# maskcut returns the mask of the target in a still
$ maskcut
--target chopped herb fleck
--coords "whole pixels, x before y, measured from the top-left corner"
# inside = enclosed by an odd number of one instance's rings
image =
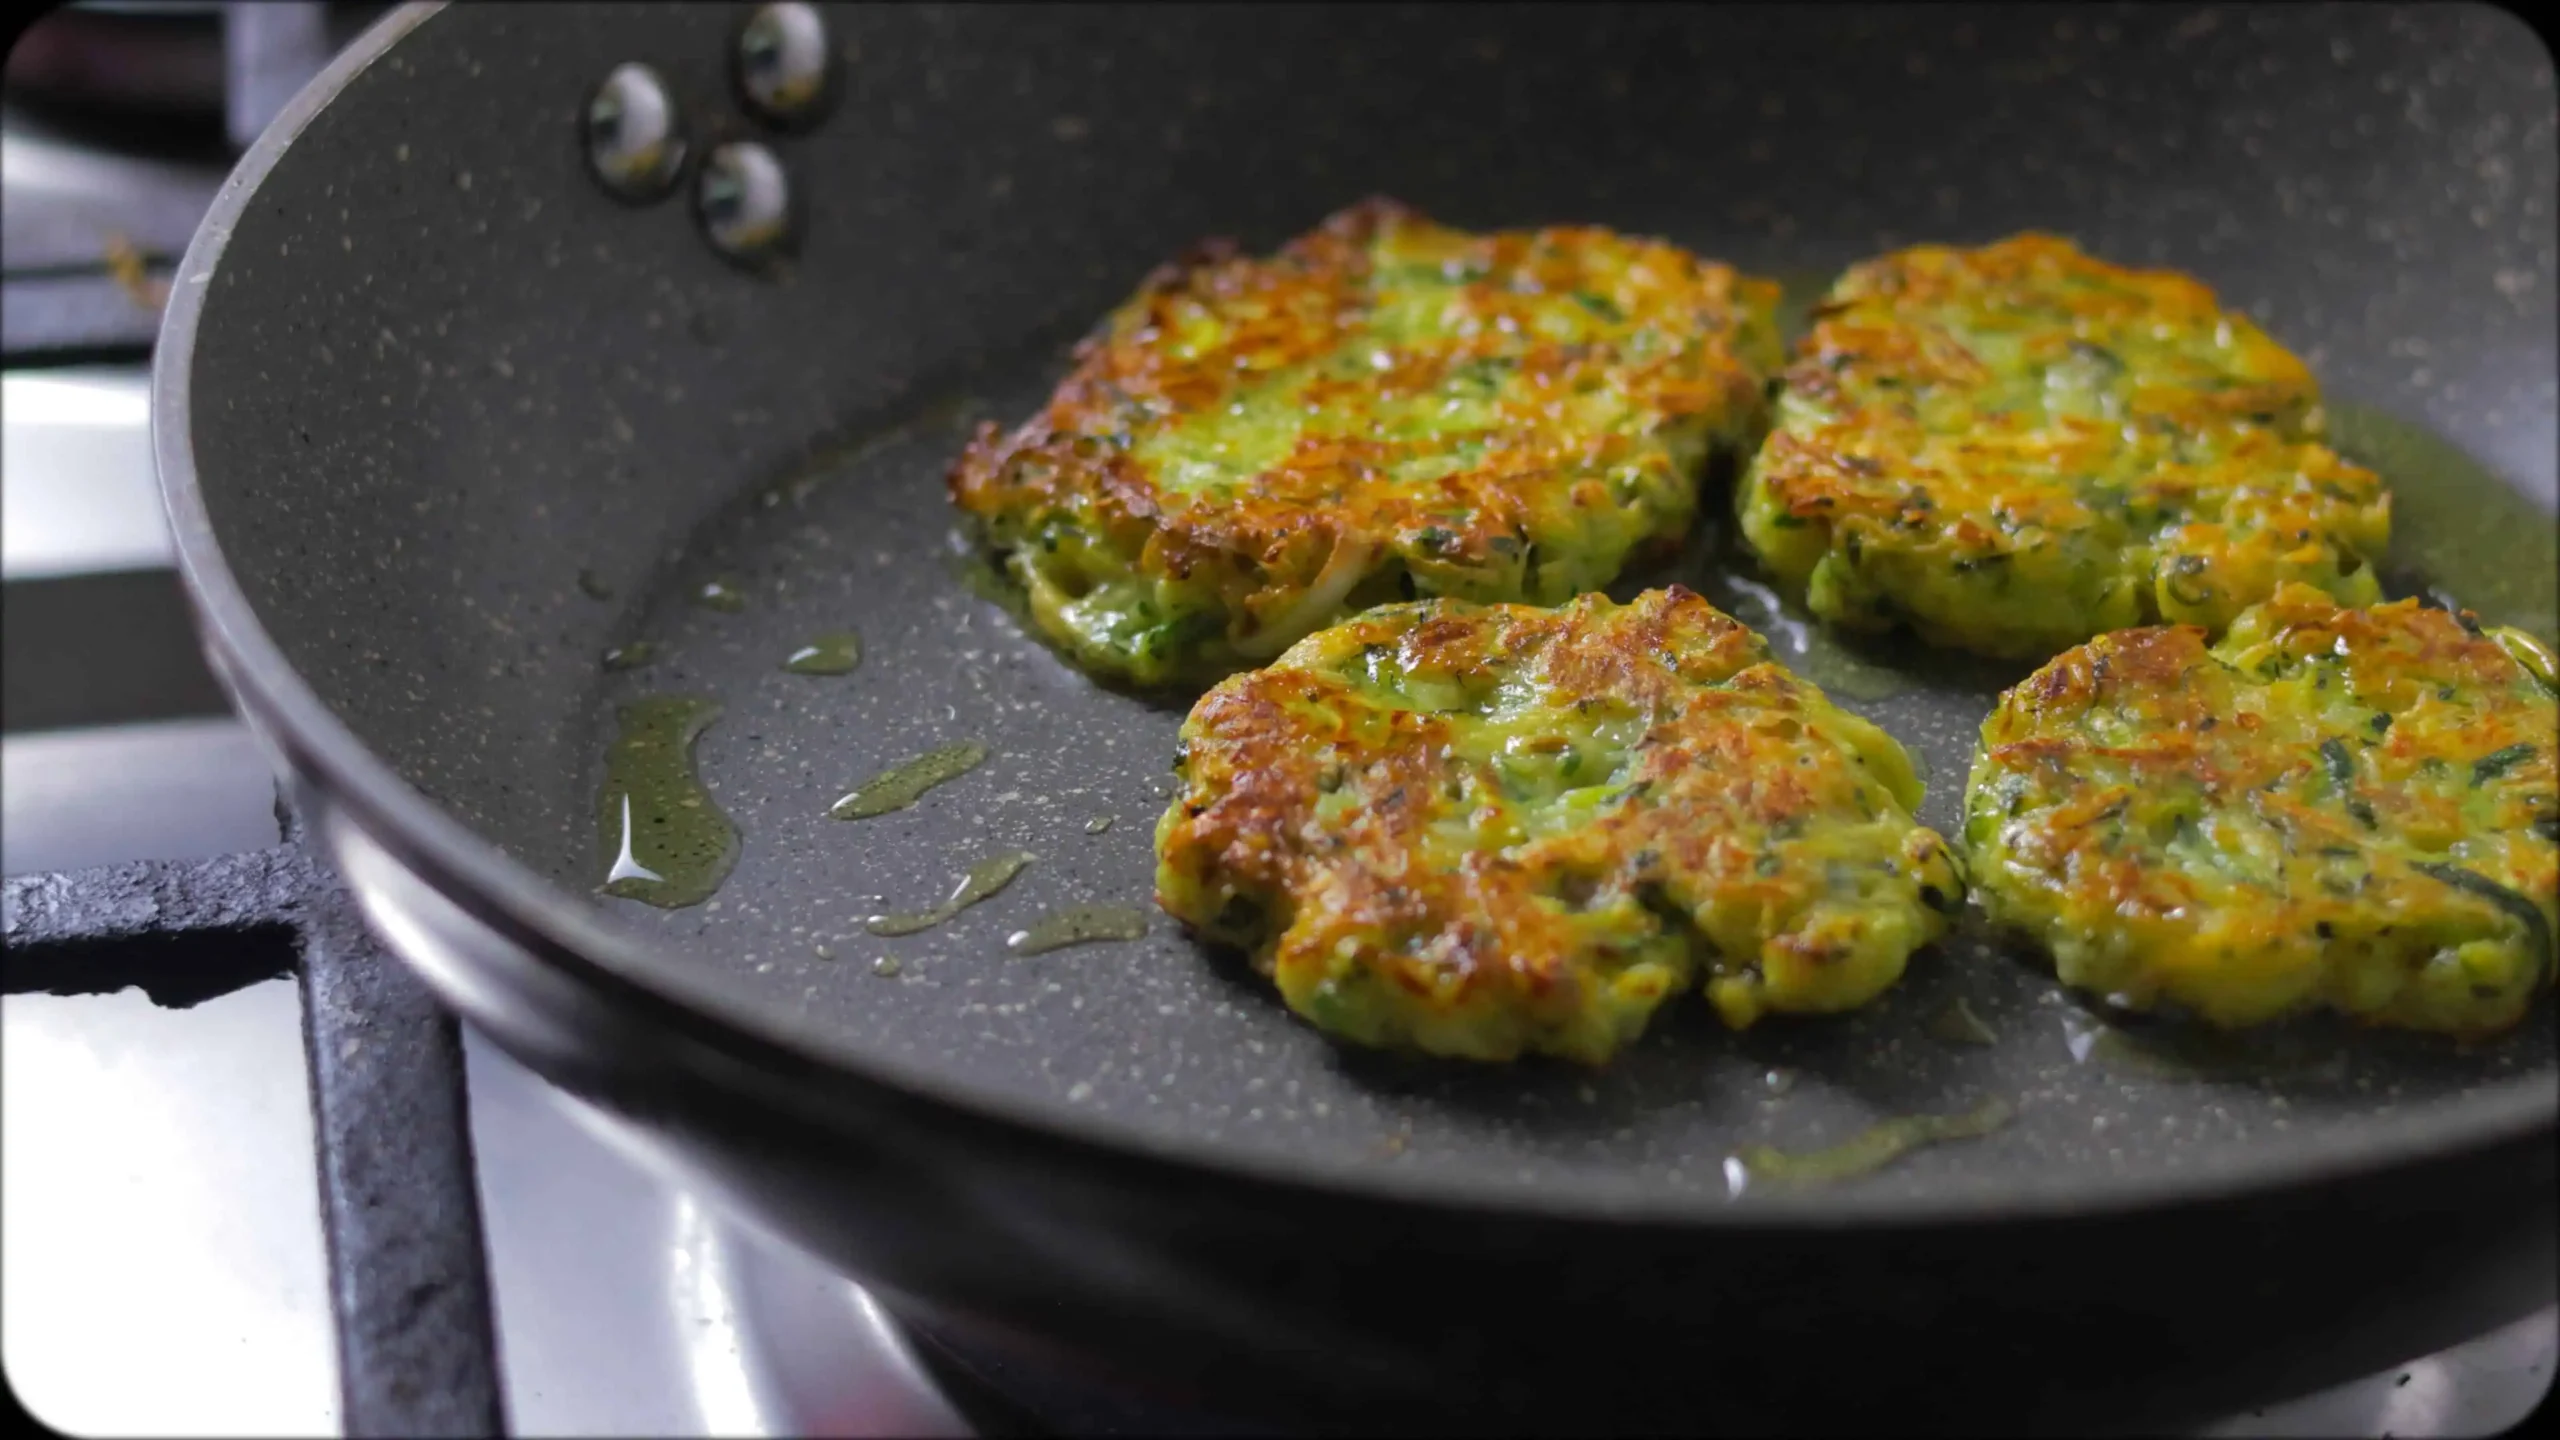
[[[2463,867],[2418,861],[2414,867],[2445,884],[2480,897],[2519,922],[2537,953],[2545,958],[2546,965],[2554,943],[2549,921],[2540,908],[2529,899],[2506,886]]]
[[[2529,743],[2518,743],[2503,748],[2475,762],[2472,768],[2472,785],[2476,787],[2504,773],[2527,760],[2535,753],[2535,747]]]
[[[1574,299],[1599,318],[1614,323],[1622,323],[1626,318],[1625,313],[1612,301],[1605,297],[1589,292],[1576,292]]]

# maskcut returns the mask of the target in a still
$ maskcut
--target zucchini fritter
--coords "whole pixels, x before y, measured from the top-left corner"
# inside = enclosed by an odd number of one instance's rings
[[[1812,613],[1847,628],[1876,630],[1904,622],[1931,643],[1997,656],[2040,659],[2107,630],[2151,622],[2195,623],[2215,632],[2288,581],[2311,584],[2352,605],[2382,598],[2373,569],[2389,539],[2389,499],[2379,479],[2317,442],[2324,428],[2315,381],[2302,363],[2188,276],[2110,266],[2056,237],[2032,233],[1974,250],[1918,246],[1852,267],[1824,301],[1786,376],[1773,430],[1739,488],[1743,536],[1777,578],[1802,589]]]
[[[2290,586],[2238,619],[2217,647],[2195,626],[2115,632],[2061,655],[2006,694],[1984,725],[1966,797],[1966,834],[1976,892],[1989,916],[2042,942],[2066,982],[2140,1008],[2168,1000],[2221,1027],[2243,1027],[2323,1004],[2373,1023],[2469,1035],[2516,1025],[2560,962],[2560,809],[2553,754],[2560,737],[2548,652],[2519,631],[2482,631],[2473,620],[2408,602],[2346,610],[2309,586]]]
[[[1077,350],[1075,365],[1044,411],[1009,437],[985,424],[950,474],[950,492],[1028,593],[1033,620],[1089,671],[1141,684],[1199,682],[1270,658],[1315,629],[1375,603],[1424,595],[1553,603],[1608,584],[1630,558],[1687,532],[1710,451],[1746,454],[1765,424],[1765,384],[1782,359],[1773,319],[1777,289],[1663,243],[1586,227],[1473,235],[1441,227],[1390,201],[1368,201],[1264,259],[1215,241],[1157,272]]]
[[[1442,600],[1382,607],[1301,641],[1270,667],[1229,678],[1200,699],[1182,729],[1181,790],[1156,829],[1159,904],[1199,931],[1248,950],[1295,1011],[1343,1040],[1488,1060],[1537,1051],[1598,1065],[1637,1036],[1659,1003],[1700,978],[1725,1023],[1741,1029],[1764,1012],[1841,1012],[1880,994],[1962,903],[1962,873],[1942,838],[1911,819],[1923,788],[1901,746],[1771,660],[1760,638],[1684,588],[1647,591],[1622,608],[1593,593],[1554,610]]]

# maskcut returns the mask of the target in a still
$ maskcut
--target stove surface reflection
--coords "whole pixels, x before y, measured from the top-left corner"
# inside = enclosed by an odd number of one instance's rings
[[[578,1116],[574,1104],[476,1036],[467,1036],[475,1136],[510,1414],[520,1435],[961,1436],[1039,1429],[1065,1433],[1211,1433],[1203,1417],[1153,1417],[1088,1394],[1042,1393],[1026,1379],[995,1395],[980,1370],[909,1334],[862,1290],[806,1256],[736,1225],[680,1193]],[[2495,1435],[2523,1419],[2549,1390],[2560,1327],[2550,1309],[2477,1341],[2352,1384],[2227,1420],[2199,1432],[2216,1438]]]

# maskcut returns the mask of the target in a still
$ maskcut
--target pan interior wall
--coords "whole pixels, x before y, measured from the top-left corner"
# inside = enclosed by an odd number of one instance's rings
[[[1819,276],[1878,248],[2049,227],[2115,258],[2193,269],[2313,361],[2330,390],[2445,434],[2548,506],[2555,490],[2554,151],[2546,54],[2498,12],[2019,10],[849,7],[828,16],[853,51],[838,112],[808,137],[772,137],[807,205],[804,255],[782,276],[745,275],[707,250],[682,195],[642,208],[607,199],[583,170],[575,121],[586,87],[620,60],[657,65],[712,139],[747,134],[721,73],[729,11],[637,5],[564,23],[550,7],[457,7],[432,18],[329,106],[278,164],[219,257],[192,371],[198,465],[220,543],[272,636],[325,701],[417,787],[525,863],[582,895],[602,878],[591,812],[615,705],[650,692],[705,692],[724,705],[698,756],[746,848],[714,911],[607,904],[628,922],[784,1000],[823,1011],[864,1044],[967,1069],[1013,1090],[1256,1148],[1355,1155],[1570,1186],[1669,1185],[1722,1196],[1734,1145],[1835,1140],[1878,1115],[2017,1101],[2020,1118],[1992,1141],[1917,1154],[1876,1183],[1925,1193],[1970,1174],[2086,1161],[2098,1174],[2209,1165],[2282,1129],[2308,1145],[2385,1105],[2419,1104],[2552,1064],[2547,1025],[2486,1058],[2385,1042],[2305,1074],[2214,1085],[2087,1062],[2088,1017],[2015,959],[1968,938],[1927,957],[1883,1004],[1851,1020],[1724,1036],[1686,1004],[1610,1073],[1459,1074],[1343,1056],[1285,1015],[1239,964],[1204,960],[1157,915],[1145,941],[1008,957],[1004,937],[1058,905],[1148,905],[1149,839],[1179,711],[1094,689],[969,590],[954,568],[940,474],[976,417],[1012,423],[1035,407],[1073,339],[1159,261],[1211,233],[1265,247],[1361,195],[1387,192],[1462,226],[1588,221],[1659,234],[1764,273]],[[1948,829],[1986,689],[1970,682],[1854,705],[1914,742],[1934,788],[1925,817]],[[975,738],[994,756],[906,812],[848,824],[824,812],[856,780],[929,747]],[[939,902],[970,863],[1016,849],[1036,859],[1002,895],[914,938],[871,937],[862,916]],[[865,640],[850,676],[783,673],[792,648],[845,627]],[[1932,1039],[1931,1023],[1958,994],[1998,1038],[1986,1047]],[[658,648],[648,668],[609,673],[599,657],[638,640]],[[736,614],[691,599],[711,579],[744,591]]]

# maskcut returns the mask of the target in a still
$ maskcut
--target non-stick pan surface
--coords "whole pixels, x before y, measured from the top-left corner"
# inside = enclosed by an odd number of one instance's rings
[[[1023,417],[1058,373],[1065,344],[1155,262],[1208,233],[1265,246],[1372,192],[1469,227],[1586,221],[1657,234],[1755,270],[1816,279],[1880,247],[2049,227],[2112,257],[2192,269],[2310,358],[2341,407],[2424,426],[2510,489],[2436,490],[2445,466],[2397,472],[2404,534],[2508,536],[2492,551],[2437,545],[2421,578],[2549,632],[2555,364],[2552,65],[2525,25],[2493,10],[1424,10],[856,8],[828,12],[847,63],[834,115],[806,136],[766,135],[742,117],[724,79],[729,10],[482,8],[428,14],[242,173],[182,275],[163,447],[186,559],[227,664],[310,756],[484,898],[618,975],[868,1077],[1094,1140],[1320,1183],[1565,1212],[1760,1218],[2098,1209],[2411,1161],[2550,1124],[2555,1068],[2547,1008],[2511,1040],[2474,1051],[2306,1025],[2239,1072],[2147,1062],[2029,964],[1969,934],[1923,955],[1884,1001],[1855,1017],[1722,1033],[1688,1000],[1610,1070],[1417,1064],[1341,1052],[1157,914],[1144,941],[1010,956],[1006,935],[1071,902],[1150,906],[1151,840],[1182,706],[1102,690],[962,582],[940,475],[974,419]],[[669,75],[703,145],[729,135],[773,144],[806,207],[801,255],[778,275],[747,275],[707,249],[683,195],[639,207],[606,197],[583,170],[575,121],[587,87],[623,59]],[[599,760],[622,701],[680,691],[719,700],[698,764],[745,851],[713,902],[670,912],[596,898]],[[1887,646],[1838,695],[1913,746],[1932,786],[1922,818],[1951,834],[1974,726],[2011,672],[1936,664]],[[1995,1098],[2018,1110],[1998,1134],[1918,1153],[1855,1188],[1734,1195],[1725,1160],[1744,1144],[1822,1145],[1888,1115],[1966,1110]],[[851,783],[930,747],[974,738],[994,757],[905,812],[849,824],[826,814]],[[921,936],[874,939],[862,916],[937,902],[970,863],[1012,848],[1038,857],[1011,889]],[[1704,535],[1682,573],[1794,654],[1803,633],[1737,586]],[[841,678],[785,674],[780,661],[818,632],[860,632],[862,665]],[[2485,588],[2462,554],[2529,566],[2523,587]],[[1988,1027],[1988,1044],[1944,1038],[1957,997]],[[598,656],[639,640],[655,663],[609,674]],[[692,600],[714,578],[745,595],[734,614]]]

